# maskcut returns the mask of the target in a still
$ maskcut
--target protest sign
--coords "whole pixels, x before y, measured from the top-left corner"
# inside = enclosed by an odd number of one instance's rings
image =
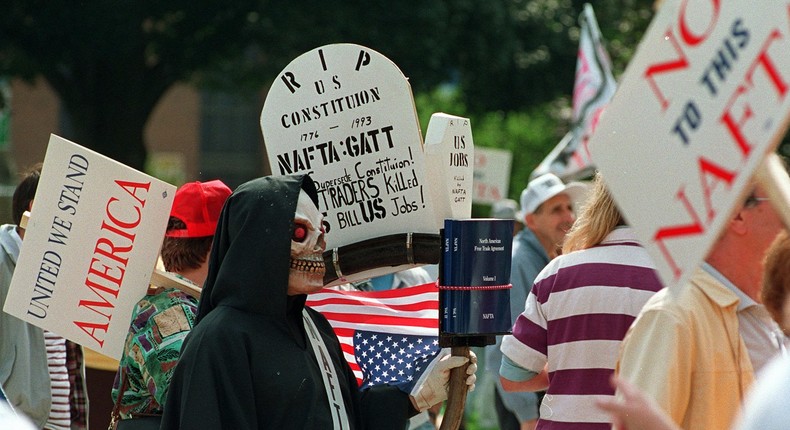
[[[469,119],[443,113],[434,113],[431,117],[426,133],[425,144],[425,151],[427,171],[432,172],[428,177],[430,194],[436,216],[440,219],[458,219],[471,217],[471,210],[475,152]]]
[[[320,210],[324,213],[327,236],[327,249],[337,248],[367,238],[403,232],[437,233],[439,229],[425,183],[425,162],[419,125],[409,84],[395,64],[376,51],[355,44],[333,44],[314,49],[294,59],[272,84],[262,110],[261,125],[272,174],[310,173],[318,188]]]
[[[593,132],[603,110],[615,92],[616,84],[611,69],[611,63],[602,38],[591,4],[585,3],[583,11],[579,18],[580,24],[580,34],[573,94],[573,104],[572,128],[559,143],[531,174],[532,179],[547,173],[553,173],[565,181],[585,178],[593,175],[595,167],[592,163],[587,145],[589,137]]]
[[[756,169],[786,131],[790,109],[790,0],[766,0],[759,3],[738,2],[667,0],[657,14],[620,82],[619,88],[590,141],[592,156],[620,207],[653,258],[664,283],[669,286],[681,285],[705,256],[748,186]]]
[[[473,203],[493,204],[508,197],[508,193],[512,162],[512,153],[507,150],[493,148],[477,147],[475,149],[474,174],[473,197]]]
[[[120,357],[128,330],[133,307],[146,292],[164,235],[176,188],[53,134],[50,139],[25,236],[4,308],[7,313],[87,347],[114,358]]]

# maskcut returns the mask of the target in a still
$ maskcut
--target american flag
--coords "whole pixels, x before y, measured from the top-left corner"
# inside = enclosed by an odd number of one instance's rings
[[[344,355],[362,388],[383,384],[395,385],[405,392],[410,392],[423,373],[440,351],[438,344],[438,291],[434,283],[393,290],[364,292],[324,289],[308,296],[307,305],[323,314],[333,327],[340,341]]]

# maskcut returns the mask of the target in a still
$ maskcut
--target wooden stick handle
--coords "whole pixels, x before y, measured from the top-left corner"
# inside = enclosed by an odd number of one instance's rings
[[[199,298],[201,290],[200,288],[178,277],[171,273],[158,269],[154,269],[149,283],[157,287],[175,288],[195,298]],[[30,211],[25,211],[20,221],[19,227],[26,229],[30,218]]]
[[[24,211],[21,219],[19,225],[20,228],[26,229],[30,216],[30,212],[28,211]]]
[[[466,382],[468,375],[466,374],[469,363],[452,369],[450,374],[448,394],[448,398],[441,424],[440,430],[458,430],[463,419],[464,410],[468,389]],[[451,347],[451,355],[470,358],[470,348],[467,346]]]
[[[152,273],[150,284],[158,287],[173,288],[177,289],[195,298],[199,298],[202,290],[198,287],[178,277],[171,273],[157,269],[155,269]]]
[[[765,190],[778,215],[781,217],[786,227],[790,230],[790,178],[782,161],[778,155],[774,153],[770,153],[765,158],[762,165],[756,171],[756,177]]]

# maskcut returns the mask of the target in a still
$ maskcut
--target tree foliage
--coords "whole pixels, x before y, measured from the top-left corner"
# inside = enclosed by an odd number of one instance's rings
[[[143,129],[148,116],[165,91],[176,82],[190,78],[193,72],[240,53],[249,43],[249,25],[254,22],[254,0],[238,0],[233,2],[197,1],[120,1],[52,2],[37,0],[14,0],[5,3],[0,19],[0,74],[28,78],[43,76],[58,94],[71,121],[73,132],[71,138],[133,167],[142,168],[144,160]]]
[[[472,31],[458,32],[455,46],[463,47],[455,59],[460,75],[460,84],[465,102],[475,112],[496,110],[515,111],[541,105],[561,97],[570,97],[573,87],[579,38],[579,17],[586,1],[576,0],[506,0],[483,2],[469,1],[462,2],[468,10],[459,12],[455,18],[462,28],[486,29],[482,32]],[[636,47],[653,14],[652,8],[653,0],[592,1],[608,52],[613,60],[615,73],[622,72]]]
[[[470,112],[505,112],[530,110],[571,94],[578,41],[577,19],[584,3],[578,0],[438,0],[383,2],[352,0],[342,2],[265,0],[236,0],[229,2],[203,0],[46,2],[42,0],[7,0],[0,19],[0,75],[25,78],[44,77],[60,97],[71,125],[65,136],[135,168],[142,168],[146,156],[143,129],[153,108],[168,88],[177,82],[189,82],[226,91],[257,91],[269,84],[290,61],[302,53],[327,43],[354,42],[375,49],[395,62],[409,78],[415,93],[430,91],[442,83],[454,86]],[[649,19],[652,0],[601,0],[594,4],[616,65],[624,64]]]

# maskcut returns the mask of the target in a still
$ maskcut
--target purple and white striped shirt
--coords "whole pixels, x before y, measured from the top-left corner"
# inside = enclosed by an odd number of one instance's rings
[[[541,406],[538,430],[567,429],[610,429],[609,416],[594,405],[594,399],[615,394],[608,382],[617,362],[620,344],[628,329],[646,301],[662,287],[649,256],[636,239],[631,228],[622,227],[614,230],[597,246],[557,257],[546,266],[538,276],[527,299],[524,312],[518,316],[513,328],[513,334],[505,337],[501,347],[503,354],[519,367],[538,373],[548,364],[549,388]]]

